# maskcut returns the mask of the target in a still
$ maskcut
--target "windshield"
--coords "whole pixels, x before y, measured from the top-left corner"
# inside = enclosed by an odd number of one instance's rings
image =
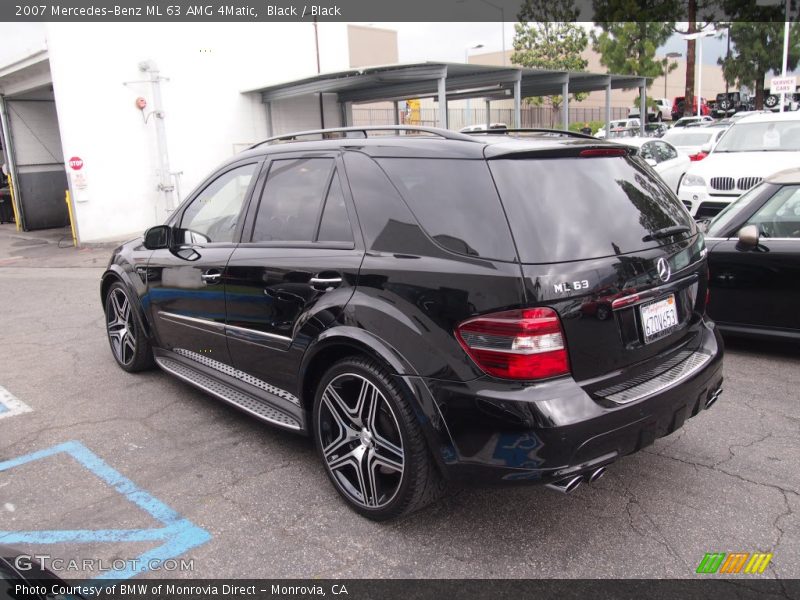
[[[606,157],[602,158],[506,159],[490,160],[489,164],[508,217],[521,260],[525,263],[551,263],[604,257],[633,252],[671,242],[670,236],[653,239],[652,234],[669,227],[686,226],[692,234],[695,230],[693,220],[674,195],[641,159],[630,157]]]
[[[701,146],[709,142],[716,131],[681,131],[679,132],[669,132],[662,138],[677,146]]]
[[[771,121],[758,123],[738,123],[732,126],[716,147],[715,152],[731,152],[778,151],[800,151],[800,121]]]

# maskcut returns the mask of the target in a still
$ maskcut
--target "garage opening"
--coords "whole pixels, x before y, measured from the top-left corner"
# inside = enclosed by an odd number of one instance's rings
[[[68,184],[53,91],[48,87],[2,98],[7,126],[5,148],[13,168],[12,174],[16,204],[21,228],[26,231],[67,226],[70,222],[65,197]]]

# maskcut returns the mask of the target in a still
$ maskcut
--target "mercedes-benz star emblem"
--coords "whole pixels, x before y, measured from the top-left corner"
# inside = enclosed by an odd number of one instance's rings
[[[660,279],[664,282],[668,282],[671,276],[671,269],[667,260],[662,257],[658,259],[657,264],[657,272]]]

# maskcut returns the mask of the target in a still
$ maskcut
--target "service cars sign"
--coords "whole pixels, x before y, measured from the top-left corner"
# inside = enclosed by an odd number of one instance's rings
[[[71,169],[75,171],[82,169],[83,165],[83,161],[80,157],[74,156],[69,159],[68,164]]]
[[[793,94],[796,90],[796,77],[792,76],[793,77],[776,77],[771,79],[770,90],[770,94]]]

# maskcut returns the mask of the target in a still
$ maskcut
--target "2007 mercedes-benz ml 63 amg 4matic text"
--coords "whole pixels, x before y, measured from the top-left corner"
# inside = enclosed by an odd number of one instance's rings
[[[223,164],[161,225],[116,249],[100,285],[111,349],[121,368],[134,372],[156,364],[165,371],[269,423],[312,436],[331,482],[351,508],[372,519],[386,519],[416,510],[442,494],[446,482],[544,483],[565,492],[601,476],[609,464],[673,431],[716,401],[722,389],[722,343],[713,323],[706,316],[708,273],[703,236],[674,194],[633,149],[570,133],[532,130],[468,135],[433,129],[392,127],[339,129],[288,135],[258,145]]]

